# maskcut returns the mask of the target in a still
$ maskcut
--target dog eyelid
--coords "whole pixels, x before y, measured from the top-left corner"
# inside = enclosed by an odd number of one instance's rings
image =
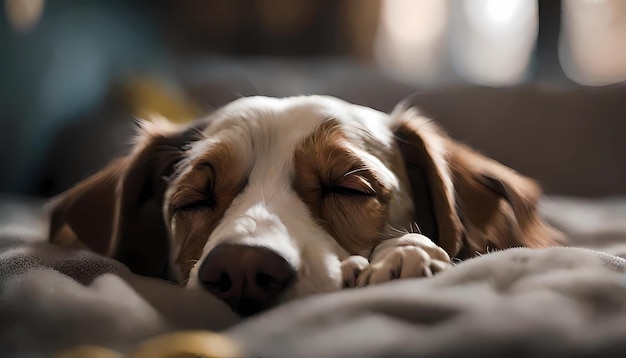
[[[345,176],[336,184],[331,186],[329,191],[338,194],[349,196],[376,196],[377,192],[369,181],[364,177],[360,175],[350,174]]]
[[[172,207],[172,213],[174,214],[180,211],[194,211],[200,209],[209,208],[213,208],[215,204],[214,205],[214,200],[210,198],[206,198],[206,199],[199,200],[191,202],[187,204]]]
[[[204,192],[199,191],[194,189],[194,193],[185,199],[173,202],[170,206],[173,215],[174,214],[179,211],[194,211],[200,209],[211,209],[215,207],[216,203],[216,199],[212,191]]]
[[[193,171],[197,172],[195,175],[207,176],[206,186],[202,188],[195,186],[183,185],[175,195],[170,206],[170,208],[172,215],[182,211],[194,211],[202,209],[211,209],[215,207],[216,200],[214,190],[216,173],[213,165],[207,161],[203,161],[193,165]],[[207,174],[199,174],[203,172]]]

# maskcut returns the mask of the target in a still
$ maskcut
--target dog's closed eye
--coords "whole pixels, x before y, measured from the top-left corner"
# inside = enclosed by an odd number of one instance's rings
[[[174,213],[181,211],[193,211],[203,209],[209,209],[215,207],[215,200],[211,196],[207,196],[200,199],[194,199],[188,203],[172,207]]]
[[[326,189],[327,193],[332,194],[336,194],[346,196],[376,196],[377,193],[369,181],[362,176],[354,174],[344,176],[338,183],[332,185]]]
[[[191,175],[185,185],[181,185],[178,191],[173,194],[170,206],[172,213],[183,212],[188,212],[215,208],[217,199],[214,190],[214,185],[216,174],[213,166],[208,163],[202,163],[192,170],[196,172],[195,175]]]

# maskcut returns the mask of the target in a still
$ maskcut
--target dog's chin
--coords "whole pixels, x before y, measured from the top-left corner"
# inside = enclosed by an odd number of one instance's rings
[[[267,303],[259,303],[257,302],[244,300],[234,305],[229,304],[232,311],[238,315],[243,318],[249,318],[270,310],[275,307],[279,305],[284,300],[278,299],[274,301]]]
[[[332,288],[330,287],[317,291],[310,291],[305,293],[298,290],[298,287],[293,287],[271,301],[267,302],[258,302],[246,300],[242,300],[238,302],[226,302],[233,312],[244,318],[252,317],[263,313],[283,304],[287,303],[308,297],[320,294],[328,293],[336,291],[333,284]]]

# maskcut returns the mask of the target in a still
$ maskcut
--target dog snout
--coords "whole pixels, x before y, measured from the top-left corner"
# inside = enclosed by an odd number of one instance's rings
[[[271,305],[293,281],[295,277],[295,270],[285,259],[273,251],[266,248],[241,245],[233,245],[223,244],[213,249],[205,259],[200,269],[198,278],[204,287],[215,296],[229,304],[233,309],[243,315],[252,314]]]

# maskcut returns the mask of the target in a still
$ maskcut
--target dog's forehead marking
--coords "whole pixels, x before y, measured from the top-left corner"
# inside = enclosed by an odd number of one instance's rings
[[[281,138],[280,140],[286,142],[297,142],[314,131],[322,123],[327,119],[332,118],[344,126],[368,131],[370,135],[383,142],[388,142],[390,131],[391,120],[389,116],[374,109],[353,104],[333,97],[319,96],[310,96],[279,98],[257,96],[239,99],[227,105],[215,114],[215,120],[204,130],[209,137],[225,129],[253,132],[265,131],[269,133],[282,134],[288,133],[290,138]]]
[[[309,96],[282,98],[256,96],[243,98],[232,102],[214,114],[214,120],[203,131],[210,142],[221,141],[236,141],[239,149],[253,157],[255,164],[250,173],[250,181],[275,182],[281,176],[286,185],[292,170],[291,163],[295,149],[305,138],[309,136],[327,120],[332,119],[348,130],[346,132],[348,137],[356,142],[367,140],[376,142],[381,146],[387,146],[391,141],[391,133],[389,129],[388,116],[373,109],[352,104],[332,97],[318,96]],[[288,175],[276,175],[280,173]]]

